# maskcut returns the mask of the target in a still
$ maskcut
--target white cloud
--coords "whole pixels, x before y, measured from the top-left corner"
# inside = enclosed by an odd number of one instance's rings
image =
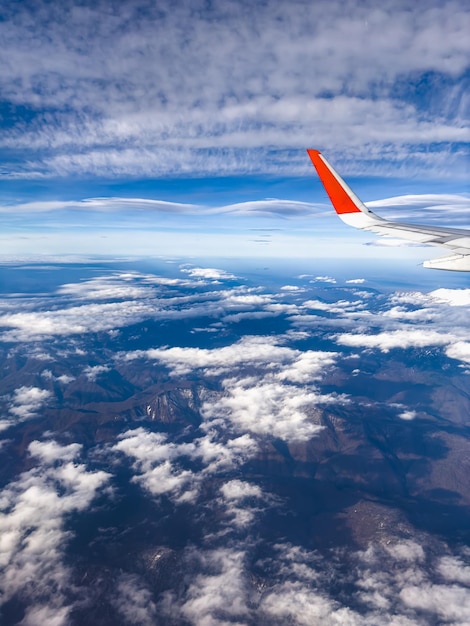
[[[46,213],[56,211],[72,210],[85,212],[89,211],[104,212],[116,212],[129,210],[138,211],[172,213],[181,213],[185,214],[200,211],[203,207],[191,204],[185,204],[159,200],[137,198],[103,197],[101,198],[88,198],[77,201],[60,200],[50,201],[39,201],[27,202],[13,205],[16,211],[21,214]],[[12,211],[12,206],[4,205],[0,207],[0,213],[6,213]]]
[[[455,586],[447,586],[435,584],[426,584],[424,585],[407,585],[399,592],[400,598],[405,605],[414,609],[430,612],[446,622],[462,626],[470,621],[470,591],[466,588]]]
[[[353,301],[341,300],[333,302],[325,302],[318,300],[308,300],[303,303],[303,307],[309,309],[325,311],[331,313],[344,313],[348,311],[354,311],[360,309],[364,309],[366,305],[360,300]]]
[[[157,360],[167,365],[176,376],[184,375],[193,370],[203,368],[214,374],[231,371],[233,367],[239,367],[245,364],[260,365],[280,363],[291,360],[294,353],[290,348],[277,345],[274,339],[263,337],[243,337],[238,343],[217,349],[185,348],[178,347],[163,349],[152,349],[127,353],[123,358],[129,359],[146,358]]]
[[[83,373],[90,382],[95,382],[97,378],[101,376],[101,375],[110,371],[110,366],[104,365],[98,365],[94,366],[87,366],[83,371]]]
[[[414,541],[410,540],[401,540],[403,541],[390,543],[385,545],[385,549],[392,557],[398,561],[423,562],[425,558],[425,553],[423,547]]]
[[[267,337],[246,337],[236,343],[225,347],[214,349],[186,348],[161,348],[127,353],[121,357],[126,359],[147,358],[154,359],[167,365],[174,376],[185,376],[193,371],[203,369],[206,377],[230,376],[220,381],[225,394],[202,403],[201,414],[209,425],[228,422],[239,431],[273,435],[290,440],[303,440],[313,436],[323,428],[318,423],[318,407],[326,404],[347,402],[346,397],[333,394],[321,394],[312,384],[321,377],[325,370],[334,364],[336,355],[330,352],[294,350],[276,343],[276,339]],[[257,368],[256,374],[251,371],[253,367]]]
[[[243,320],[264,319],[272,317],[275,317],[282,312],[270,311],[255,311],[253,312],[245,312],[227,315],[222,318],[223,322],[230,323],[237,323]]]
[[[429,293],[429,296],[433,298],[439,302],[443,302],[448,304],[452,306],[470,306],[470,289],[454,289],[440,288]]]
[[[459,360],[465,363],[470,363],[470,342],[458,341],[447,347],[446,352],[447,356],[454,359]]]
[[[423,220],[429,223],[445,220],[450,221],[456,226],[460,224],[465,227],[468,221],[468,210],[470,202],[470,198],[464,195],[452,194],[447,194],[431,194],[409,195],[377,200],[367,203],[367,206],[375,211],[377,209],[386,208],[378,212],[387,219],[399,219],[403,221],[419,221]]]
[[[227,315],[245,311],[255,315],[268,313],[263,309],[271,304],[273,296],[261,293],[260,289],[238,286],[224,289],[217,286],[220,281],[235,279],[234,275],[216,268],[195,268],[183,270],[189,275],[184,279],[174,279],[133,272],[100,277],[91,280],[63,285],[51,296],[43,295],[39,300],[29,301],[12,299],[12,305],[0,315],[0,324],[3,328],[0,341],[12,342],[40,341],[50,337],[59,337],[114,330],[150,319],[178,319],[200,317],[222,318]],[[212,290],[200,291],[202,281],[210,281],[214,286]],[[40,357],[36,349],[35,356]]]
[[[232,527],[246,528],[253,522],[256,514],[260,512],[259,503],[266,498],[259,486],[236,479],[227,482],[223,484],[220,490],[223,502],[230,520],[228,523]]]
[[[197,555],[199,566],[203,571],[193,577],[185,596],[185,600],[180,609],[182,616],[191,623],[203,626],[232,623],[241,624],[246,620],[242,619],[250,614],[246,601],[244,566],[245,555],[241,550],[220,548]]]
[[[45,370],[41,371],[41,376],[46,379],[55,381],[59,382],[63,384],[68,384],[74,380],[76,378],[70,375],[64,374],[55,377],[51,370]],[[37,358],[38,358],[36,354],[35,356]]]
[[[461,583],[468,585],[470,584],[470,566],[465,564],[461,559],[455,556],[445,556],[440,559],[437,569],[443,578],[447,581]]]
[[[276,378],[282,381],[304,384],[321,379],[325,371],[333,366],[338,355],[332,352],[307,350],[303,352],[296,358],[292,359],[291,363],[285,367],[281,371],[276,374]]]
[[[262,602],[262,611],[278,624],[289,622],[301,626],[308,626],[312,624],[338,626],[345,624],[352,626],[359,626],[358,615],[349,608],[341,607],[335,602],[310,588],[306,588],[302,583],[289,581],[277,586],[265,595]]]
[[[43,405],[52,395],[50,391],[34,387],[22,386],[14,391],[12,395],[8,397],[9,403],[8,413],[9,417],[0,418],[0,431],[4,430],[17,423],[35,418]]]
[[[37,458],[42,462],[50,465],[57,461],[70,462],[76,459],[80,452],[82,447],[81,444],[74,443],[64,446],[53,440],[44,441],[42,442],[35,440],[29,444],[29,448],[30,453],[33,457]]]
[[[410,321],[430,321],[436,318],[436,312],[429,308],[418,309],[414,310],[408,310],[402,307],[397,306],[383,312],[383,316],[395,319]]]
[[[450,555],[450,548],[425,537],[426,549],[414,540],[390,538],[386,543],[370,543],[364,552],[333,550],[328,555],[287,543],[274,544],[271,554],[258,559],[255,564],[256,576],[252,572],[253,539],[235,540],[224,535],[225,547],[189,548],[186,552],[186,569],[192,571],[180,597],[168,592],[160,606],[166,615],[170,614],[174,621],[182,617],[192,624],[249,623],[268,623],[279,626],[288,622],[300,626],[315,624],[319,626],[419,626],[440,621],[457,626],[464,626],[468,620],[469,592],[467,566],[460,558]]]
[[[123,573],[119,576],[115,598],[113,604],[124,619],[126,624],[134,624],[140,626],[153,626],[157,621],[157,608],[153,600],[151,591],[144,586],[137,576]]]
[[[220,204],[215,206],[204,204],[186,204],[171,202],[165,200],[118,197],[105,197],[101,198],[88,198],[77,201],[40,201],[6,204],[0,204],[0,214],[8,215],[17,214],[46,217],[55,212],[59,212],[76,217],[78,212],[82,220],[94,214],[112,215],[117,219],[123,218],[132,212],[134,223],[140,223],[155,214],[162,213],[167,216],[195,216],[199,218],[220,216],[233,217],[251,217],[294,218],[319,216],[325,214],[324,208],[316,203],[278,198],[266,199],[261,201],[249,200],[234,204]],[[103,282],[103,288],[107,290],[110,282],[109,295],[104,291],[102,298],[133,297],[129,289],[127,295],[124,289],[112,291],[112,278],[99,277],[83,283],[96,286],[96,297],[100,297],[99,285]],[[210,280],[235,278],[232,274],[213,268],[182,269],[192,276]],[[80,294],[80,285],[64,285],[60,292],[66,294],[73,288],[73,293]]]
[[[95,496],[108,480],[109,475],[103,471],[89,472],[84,465],[75,463],[75,458],[81,449],[76,443],[63,447],[55,441],[34,442],[29,445],[29,452],[43,463],[22,474],[3,489],[0,498],[0,592],[4,602],[17,594],[28,599],[28,608],[24,623],[33,625],[44,619],[56,626],[67,625],[69,609],[66,598],[70,590],[70,571],[63,561],[63,551],[71,535],[65,528],[65,521],[68,515],[86,510]]]
[[[221,280],[235,279],[236,277],[232,274],[223,270],[214,268],[200,268],[197,267],[193,268],[182,268],[182,272],[189,274],[192,278],[200,278],[218,281]]]
[[[246,498],[262,498],[262,491],[259,486],[255,485],[236,479],[237,480],[232,480],[221,486],[221,491],[225,499],[231,501],[238,501],[243,500]]]
[[[99,304],[89,304],[80,306],[40,312],[24,312],[4,315],[0,316],[0,325],[11,330],[4,331],[2,341],[28,341],[41,340],[51,336],[65,336],[107,330],[135,323],[158,313],[158,306],[147,301],[124,301],[126,302]]]
[[[272,303],[265,306],[266,311],[272,312],[273,314],[278,315],[285,314],[294,315],[299,312],[299,307],[294,304]]]
[[[320,282],[334,284],[337,282],[335,278],[328,276],[316,276],[309,282]]]
[[[289,544],[277,545],[276,574],[271,570],[271,585],[262,597],[259,609],[261,615],[268,616],[274,625],[289,622],[300,625],[317,624],[322,625],[374,626],[379,623],[385,626],[419,626],[441,620],[454,626],[463,626],[468,619],[467,610],[470,594],[467,587],[449,584],[444,585],[433,582],[434,572],[426,567],[426,559],[431,558],[435,546],[427,551],[413,540],[390,540],[384,545],[371,543],[365,552],[341,554],[340,559],[343,565],[346,559],[349,574],[342,568],[339,572],[333,555],[329,560],[317,553],[304,550]],[[329,584],[331,580],[354,587],[354,609],[348,606],[342,594],[331,596]],[[452,557],[443,557],[440,563],[449,564],[450,576],[463,576],[466,568],[461,561]]]
[[[138,471],[133,480],[143,485],[152,495],[159,496],[165,494],[171,495],[178,501],[193,500],[196,495],[191,485],[195,478],[193,471],[180,469],[176,462],[177,458],[185,455],[190,457],[195,451],[195,444],[178,445],[166,442],[166,438],[163,434],[150,433],[140,428],[123,434],[114,449],[122,452],[134,459],[134,467]]]
[[[364,245],[376,247],[423,247],[424,244],[410,242],[402,239],[398,239],[391,237],[386,236],[382,239],[375,239],[369,242],[366,242]]]
[[[447,345],[455,340],[455,336],[448,333],[441,333],[437,331],[412,328],[414,329],[403,329],[387,332],[382,332],[374,335],[366,334],[351,334],[343,333],[336,336],[336,341],[341,344],[354,347],[377,348],[383,352],[387,352],[392,349],[397,348],[404,349],[412,347],[417,348],[432,346],[443,346]]]
[[[401,419],[409,421],[415,419],[417,415],[417,412],[413,410],[406,410],[399,414],[399,416]]]
[[[398,173],[410,166],[410,152],[415,170],[429,174],[464,165],[464,149],[448,151],[447,144],[469,141],[465,120],[465,83],[460,78],[468,64],[466,5],[462,2],[410,6],[388,0],[379,7],[363,4],[295,1],[253,5],[248,16],[242,3],[202,6],[195,14],[189,5],[161,3],[158,7],[140,2],[122,5],[104,15],[99,6],[50,8],[47,3],[35,5],[33,14],[26,6],[8,10],[0,28],[6,60],[0,86],[13,111],[34,111],[26,126],[11,114],[3,134],[3,150],[24,150],[27,155],[20,168],[12,158],[7,160],[6,174],[12,177],[80,174],[113,175],[223,174],[239,172],[305,173],[308,167],[304,153],[305,137],[314,137],[316,145],[327,146],[345,161],[349,170],[363,171],[363,160],[375,174],[389,170],[382,162],[387,159]],[[434,76],[431,90],[425,92],[426,111],[414,91],[417,85],[425,89],[428,74]],[[427,150],[413,147],[423,143],[434,148]],[[266,159],[266,145],[272,149]]]
[[[322,626],[374,626],[379,623],[385,626],[423,626],[431,621],[441,620],[454,626],[464,626],[468,618],[469,591],[467,587],[466,565],[458,558],[451,556],[437,556],[433,554],[436,547],[425,549],[415,541],[390,539],[386,544],[371,543],[365,552],[332,553],[328,556],[287,543],[275,545],[272,556],[258,560],[256,564],[257,575],[255,580],[250,569],[250,558],[253,552],[252,539],[243,541],[231,539],[225,548],[188,549],[186,559],[192,574],[181,598],[168,593],[161,607],[175,619],[182,616],[192,624],[249,623],[270,623],[278,626],[287,622],[301,626],[315,624]],[[439,575],[444,575],[449,580],[445,584],[436,582],[435,572],[426,566],[429,558],[438,565]],[[344,584],[354,596],[354,609],[344,592]],[[449,548],[442,545],[436,548],[449,553]]]
[[[388,303],[382,304],[378,312],[363,309],[366,305],[360,304],[355,307],[345,308],[343,314],[338,302],[331,305],[320,302],[304,302],[305,307],[324,309],[341,316],[340,320],[330,319],[330,325],[351,328],[355,332],[342,332],[334,336],[335,341],[341,345],[379,350],[386,352],[395,349],[442,347],[448,357],[468,363],[470,359],[467,338],[468,305],[469,289],[451,289],[447,288],[435,290],[429,293],[415,292],[397,292],[388,297]],[[298,315],[294,320],[296,324],[307,325],[309,319]],[[354,329],[351,323],[355,319]]]
[[[235,468],[254,456],[258,451],[258,443],[247,433],[230,438],[223,436],[219,436],[221,440],[217,440],[218,436],[217,431],[212,427],[207,428],[207,435],[196,440],[196,449],[195,456],[200,458],[206,465],[203,471],[204,474],[209,476],[220,471],[224,471]]]
[[[57,293],[64,296],[73,296],[74,298],[98,301],[103,300],[131,300],[147,298],[151,297],[155,295],[154,291],[148,286],[142,286],[134,284],[126,284],[126,277],[122,276],[111,277],[98,277],[88,281],[77,283],[64,284],[58,289]],[[130,278],[141,278],[138,274]]]
[[[285,285],[281,287],[281,291],[293,292],[297,292],[304,291],[304,288],[302,288],[296,285]]]
[[[217,400],[203,405],[201,412],[205,420],[211,423],[229,422],[239,431],[248,431],[262,435],[270,435],[290,441],[310,439],[324,428],[319,423],[320,412],[317,407],[330,403],[344,402],[343,398],[333,395],[322,394],[316,391],[308,391],[299,387],[256,378],[243,378],[241,379],[228,379],[222,382],[226,393]]]
[[[164,434],[152,433],[142,428],[124,432],[113,449],[125,454],[134,460],[133,465],[137,472],[133,480],[156,497],[164,495],[170,497],[175,503],[192,502],[197,498],[199,487],[204,478],[222,471],[226,471],[242,464],[256,453],[258,446],[248,434],[231,438],[220,434],[213,428],[208,429],[207,434],[188,443],[177,444],[169,442]],[[189,459],[201,461],[203,466],[199,471],[184,469],[180,465]]]

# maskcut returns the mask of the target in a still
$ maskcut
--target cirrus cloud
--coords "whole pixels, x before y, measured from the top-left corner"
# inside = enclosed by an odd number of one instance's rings
[[[328,145],[351,172],[368,167],[370,173],[400,172],[404,167],[430,176],[445,170],[464,175],[465,155],[457,147],[469,139],[465,122],[465,71],[468,66],[467,11],[463,1],[448,3],[429,2],[425,7],[389,0],[383,4],[294,0],[277,4],[253,2],[247,12],[245,1],[212,5],[162,2],[155,6],[140,1],[108,9],[106,1],[90,4],[7,3],[0,29],[6,59],[0,81],[7,119],[1,143],[5,153],[3,168],[6,177],[67,176],[81,174],[105,176],[174,176],[263,172],[297,174],[307,172],[308,165],[299,150],[309,136],[319,145]],[[458,149],[448,150],[447,144],[454,143]]]

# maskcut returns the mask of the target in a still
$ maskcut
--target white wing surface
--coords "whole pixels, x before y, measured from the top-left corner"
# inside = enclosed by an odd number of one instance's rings
[[[339,217],[347,224],[354,227],[386,236],[398,237],[419,243],[445,247],[451,250],[449,255],[424,262],[423,266],[428,268],[461,271],[470,271],[470,230],[411,224],[386,220],[376,215],[365,206],[319,151],[309,149],[307,151],[330,199]]]

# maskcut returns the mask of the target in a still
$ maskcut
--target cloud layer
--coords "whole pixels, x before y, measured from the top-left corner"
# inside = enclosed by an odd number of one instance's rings
[[[112,6],[106,1],[91,4],[7,3],[0,31],[5,57],[1,83],[6,121],[1,143],[6,154],[2,168],[8,177],[66,176],[79,174],[106,176],[175,176],[261,172],[297,174],[308,171],[304,151],[306,142],[327,148],[350,172],[398,173],[404,170],[432,174],[453,170],[453,175],[464,174],[464,155],[459,146],[470,139],[465,124],[468,53],[468,14],[463,2],[427,3],[424,8],[390,0],[377,7],[373,2],[312,2],[248,3],[241,1],[230,3],[134,3]]]
[[[320,268],[308,275],[282,268],[282,276],[242,279],[238,270],[173,262],[160,271],[97,266],[72,267],[66,278],[51,264],[47,280],[28,293],[17,293],[21,280],[0,302],[2,376],[1,412],[8,429],[1,433],[0,552],[0,616],[7,622],[11,606],[25,612],[15,622],[66,626],[78,623],[219,625],[224,624],[390,626],[465,625],[470,620],[470,554],[466,539],[468,492],[467,436],[469,351],[468,330],[470,291],[465,285],[406,289],[394,283],[379,289],[372,273],[332,273]],[[30,266],[24,270],[30,288]]]

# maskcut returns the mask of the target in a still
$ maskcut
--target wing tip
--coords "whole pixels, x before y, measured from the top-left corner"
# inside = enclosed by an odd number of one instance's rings
[[[360,200],[323,156],[319,150],[313,149],[307,149],[308,154],[316,171],[335,210],[338,215],[343,218],[344,215],[362,213],[370,213]]]
[[[312,163],[317,170],[319,165],[320,167],[324,159],[323,158],[322,154],[319,150],[315,149],[307,149],[308,156],[309,156]]]

